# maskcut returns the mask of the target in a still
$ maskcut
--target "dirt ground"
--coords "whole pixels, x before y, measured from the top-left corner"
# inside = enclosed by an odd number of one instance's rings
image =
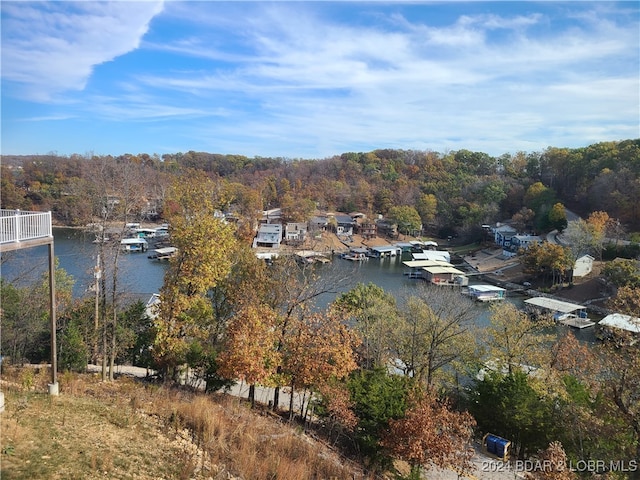
[[[541,281],[533,279],[522,271],[522,266],[517,258],[508,259],[503,257],[500,249],[485,249],[463,258],[468,264],[479,272],[489,274],[498,280],[521,284],[526,281],[531,282],[531,289],[549,287]],[[582,304],[587,303],[602,306],[604,302],[611,294],[600,274],[601,266],[600,262],[595,262],[593,271],[585,278],[575,278],[572,286],[563,288],[554,292],[553,295],[571,302]]]

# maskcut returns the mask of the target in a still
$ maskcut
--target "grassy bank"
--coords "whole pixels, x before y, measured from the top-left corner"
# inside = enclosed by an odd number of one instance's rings
[[[237,399],[226,396],[213,397],[152,385],[146,385],[122,376],[113,383],[103,383],[94,375],[63,374],[59,377],[61,395],[53,398],[46,393],[47,369],[5,369],[2,376],[2,390],[5,395],[5,412],[1,414],[1,479],[176,479],[225,478],[264,479],[363,478],[357,468],[345,464],[335,452],[279,419],[251,410]]]

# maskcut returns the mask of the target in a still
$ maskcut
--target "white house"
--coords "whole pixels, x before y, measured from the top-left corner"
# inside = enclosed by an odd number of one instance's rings
[[[285,227],[285,237],[286,241],[304,241],[308,230],[308,227],[306,223],[287,223]]]
[[[282,224],[261,224],[257,234],[253,242],[253,248],[260,247],[279,248],[282,240]]]
[[[578,258],[575,263],[573,270],[573,277],[583,277],[587,275],[592,271],[593,267],[593,263],[595,259],[591,255],[585,254]]]

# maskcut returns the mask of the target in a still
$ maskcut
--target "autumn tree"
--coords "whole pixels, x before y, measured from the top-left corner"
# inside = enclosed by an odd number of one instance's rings
[[[436,219],[437,211],[438,204],[436,196],[432,194],[421,194],[418,199],[416,203],[416,209],[420,216],[421,220],[424,225],[434,224]]]
[[[572,257],[568,248],[554,243],[544,242],[540,244],[535,243],[530,245],[525,249],[519,252],[522,256],[523,270],[527,273],[535,275],[543,275],[546,277],[551,277],[552,284],[560,283],[564,281],[568,270],[573,269],[575,262]]]
[[[636,288],[640,287],[640,268],[639,263],[635,260],[621,259],[617,259],[610,262],[607,262],[602,271],[602,273],[615,287],[627,287]]]
[[[282,353],[282,367],[278,373],[287,379],[290,390],[290,418],[293,418],[293,401],[295,391],[301,389],[313,391],[320,391],[334,380],[342,380],[357,367],[355,352],[359,340],[355,332],[347,327],[340,316],[331,311],[317,313],[296,317],[289,327],[290,332],[285,339],[284,348],[277,353]]]
[[[535,214],[532,210],[526,207],[522,207],[519,211],[512,216],[512,220],[515,228],[519,231],[525,231],[526,228],[532,225]]]
[[[269,269],[270,287],[262,300],[278,313],[277,338],[277,351],[281,353],[289,342],[288,337],[297,333],[296,323],[304,317],[307,311],[313,309],[313,302],[319,297],[328,293],[337,294],[340,289],[350,281],[350,276],[348,272],[340,271],[327,265],[322,275],[318,275],[312,265],[300,265],[291,256],[278,259]],[[280,388],[287,384],[277,384],[274,390],[273,408],[278,409]],[[283,366],[278,366],[278,373],[282,373]]]
[[[549,363],[548,355],[549,351],[548,347],[551,343],[553,337],[545,331],[555,324],[551,316],[542,316],[534,321],[531,317],[511,303],[507,302],[501,302],[490,305],[490,325],[483,331],[482,339],[486,349],[485,356],[492,368],[498,371],[506,371],[510,374],[517,370],[540,367]]]
[[[171,258],[160,295],[160,314],[156,322],[156,339],[154,347],[154,356],[165,373],[175,372],[176,367],[183,363],[191,340],[203,337],[213,322],[212,306],[207,297],[208,292],[226,277],[230,272],[236,246],[234,227],[215,214],[220,203],[224,203],[224,199],[219,198],[219,190],[214,182],[191,172],[175,184],[166,203],[172,243],[177,249],[177,254]]]
[[[477,315],[474,304],[469,298],[461,297],[457,291],[450,289],[421,288],[407,296],[405,306],[401,308],[400,318],[392,337],[396,356],[400,363],[398,367],[407,375],[431,387],[444,379],[443,375],[445,371],[451,372],[451,367],[460,369],[462,364],[471,361],[475,352],[475,319]]]
[[[567,226],[567,220],[565,208],[562,203],[555,203],[552,207],[548,214],[548,226],[553,229],[562,232]]]
[[[527,188],[524,197],[524,205],[535,212],[535,224],[536,228],[543,230],[547,229],[549,225],[549,213],[554,205],[557,203],[556,198],[556,194],[553,189],[546,186],[541,182],[536,182]]]
[[[370,369],[385,366],[391,357],[392,349],[392,333],[396,325],[397,312],[395,299],[392,295],[387,293],[379,286],[372,283],[366,284],[359,283],[356,287],[340,295],[333,304],[333,308],[342,314],[349,317],[353,320],[354,328],[359,334],[362,340],[360,351],[360,363],[363,368]]]
[[[547,448],[538,452],[536,463],[542,467],[534,469],[529,473],[529,477],[536,480],[574,480],[578,478],[577,474],[571,470],[568,461],[567,455],[561,443],[557,442],[551,442]]]
[[[454,469],[459,472],[470,472],[473,468],[472,458],[474,453],[472,442],[475,420],[466,412],[455,412],[446,400],[440,399],[432,392],[427,392],[414,399],[402,418],[389,420],[389,428],[382,441],[383,446],[395,456],[411,464],[411,478],[420,479],[422,468],[438,467],[444,469]]]
[[[390,208],[387,215],[395,224],[397,224],[400,232],[406,234],[410,234],[413,232],[421,230],[422,225],[420,216],[414,207],[405,205],[406,206],[395,206]]]
[[[253,305],[249,304],[234,316],[227,328],[224,347],[217,360],[219,374],[230,379],[237,379],[250,385],[249,400],[253,406],[255,399],[255,385],[264,383],[275,371],[276,367],[279,363],[276,341],[275,328],[277,321],[277,315],[272,309],[265,305]]]
[[[603,343],[599,349],[599,359],[601,367],[599,374],[602,379],[601,392],[603,399],[598,408],[597,415],[606,419],[607,423],[615,427],[610,436],[617,438],[616,447],[612,454],[612,459],[625,459],[627,463],[633,461],[640,466],[640,388],[640,344],[632,339],[630,335],[621,335]],[[636,289],[636,304],[638,298]]]

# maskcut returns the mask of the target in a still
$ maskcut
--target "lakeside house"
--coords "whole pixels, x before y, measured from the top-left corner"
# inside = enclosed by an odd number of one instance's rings
[[[262,247],[271,248],[276,249],[280,247],[282,240],[282,225],[279,223],[273,223],[271,224],[262,224],[260,225],[256,236],[253,242],[253,248]]]

